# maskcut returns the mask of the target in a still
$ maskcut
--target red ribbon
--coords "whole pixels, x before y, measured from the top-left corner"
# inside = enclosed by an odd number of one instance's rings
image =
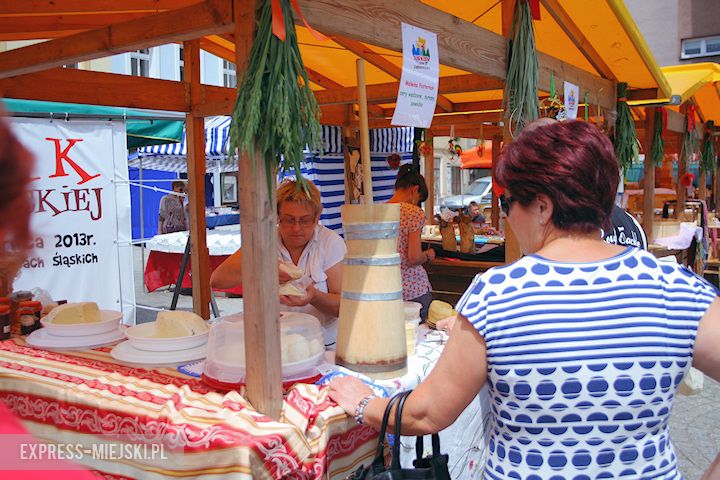
[[[540,5],[539,0],[526,0],[530,7],[531,15],[534,20],[540,20]]]
[[[272,22],[272,32],[277,38],[284,42],[286,38],[285,23],[282,7],[280,1],[282,0],[271,0]],[[291,0],[291,3],[304,25],[315,38],[320,41],[324,41],[329,40],[329,38],[311,27],[302,14],[297,0]]]
[[[687,108],[687,131],[690,132],[696,128],[696,117],[695,115],[698,109],[698,107],[694,105],[690,104]]]

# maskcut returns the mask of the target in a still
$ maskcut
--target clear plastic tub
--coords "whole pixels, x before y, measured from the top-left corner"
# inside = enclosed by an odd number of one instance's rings
[[[317,375],[317,366],[322,363],[324,356],[324,346],[322,330],[318,319],[311,315],[293,312],[280,312],[282,371],[283,383],[311,378]],[[239,386],[245,383],[246,367],[243,314],[236,314],[221,318],[212,326],[203,375],[204,379],[215,386],[231,388]]]

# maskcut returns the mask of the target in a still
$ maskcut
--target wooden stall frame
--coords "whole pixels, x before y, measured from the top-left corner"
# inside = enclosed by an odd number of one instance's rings
[[[43,42],[0,53],[0,94],[19,98],[181,111],[188,113],[188,149],[191,160],[191,196],[194,203],[191,237],[193,248],[193,271],[198,283],[206,282],[207,273],[199,263],[208,250],[201,239],[204,219],[200,213],[202,158],[202,117],[230,113],[236,94],[236,90],[199,84],[197,39],[203,37],[199,48],[207,48],[236,63],[238,72],[242,73],[253,36],[256,1],[236,0],[133,0],[136,10],[117,14],[107,2],[77,2],[73,0],[58,0],[54,2],[4,2],[0,13],[31,16],[39,14],[107,13],[107,18],[77,32],[67,18],[58,20],[58,36],[50,32],[38,38],[42,24],[26,23],[28,31],[1,32],[0,39],[53,38]],[[470,109],[482,106],[455,104],[441,95],[454,92],[500,89],[506,73],[506,30],[500,35],[414,0],[298,0],[306,20],[318,30],[337,37],[351,46],[355,41],[396,51],[402,51],[400,21],[407,21],[437,33],[444,64],[470,73],[440,79],[440,110],[453,113],[454,118],[438,117],[432,128],[433,135],[445,135],[452,124],[471,132],[473,121],[499,121],[497,112],[490,116]],[[249,357],[260,358],[257,369],[248,373],[248,398],[259,411],[277,418],[281,404],[276,294],[277,278],[274,192],[267,189],[263,170],[259,169],[240,188],[244,256],[253,260],[243,267],[246,291],[245,322],[250,326],[246,339]],[[185,71],[190,74],[189,82],[178,82],[86,71],[62,69],[63,65],[169,43],[187,41]],[[540,89],[548,92],[552,76],[556,82],[570,81],[596,93],[596,103],[609,110],[615,107],[614,79],[605,78],[539,52]],[[357,88],[335,86],[320,74],[311,72],[310,80],[331,89],[315,92],[326,119],[351,128],[355,123],[354,115],[348,115],[345,105],[359,102]],[[377,104],[395,100],[398,82],[367,86],[371,126],[383,126],[388,113]],[[196,311],[203,314],[205,286],[198,288],[193,297]],[[502,11],[512,13],[513,1],[503,0]],[[239,166],[246,170],[252,159],[241,156]],[[490,135],[501,133],[497,126],[485,130]],[[520,250],[508,248],[508,261]],[[503,15],[503,25],[509,25],[510,15]],[[553,9],[554,2],[544,1]]]

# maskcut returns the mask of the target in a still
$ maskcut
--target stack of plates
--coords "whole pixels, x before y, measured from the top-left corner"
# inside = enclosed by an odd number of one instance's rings
[[[69,324],[55,324],[41,320],[44,327],[30,334],[26,340],[29,345],[40,348],[56,350],[69,349],[86,349],[115,343],[125,338],[124,327],[120,325],[122,318],[122,312],[107,310],[100,310],[101,321],[93,323]]]
[[[154,332],[155,326],[153,322],[129,327],[126,332],[128,340],[117,345],[111,352],[112,357],[123,362],[138,364],[162,365],[183,363],[206,358],[207,344],[209,332],[190,336],[170,338],[155,338],[151,336]]]

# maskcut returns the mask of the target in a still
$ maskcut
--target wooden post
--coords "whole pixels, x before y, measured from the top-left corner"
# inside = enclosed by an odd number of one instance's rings
[[[677,199],[674,218],[678,218],[679,212],[684,212],[686,203],[686,187],[682,185],[681,180],[687,171],[687,163],[688,157],[687,153],[683,147],[684,133],[679,133],[679,141],[680,149],[678,157],[677,184]],[[680,113],[687,116],[687,105],[683,104],[680,108]]]
[[[345,106],[345,122],[342,128],[344,163],[344,182],[345,204],[350,204],[352,197],[352,174],[350,162],[350,156],[354,143],[354,127],[350,126],[354,119],[354,109],[352,104]]]
[[[425,131],[425,144],[431,146],[430,153],[424,155],[425,178],[428,189],[428,198],[425,203],[426,220],[428,225],[432,225],[434,220],[435,192],[435,180],[434,157],[434,139],[429,129]]]
[[[707,201],[707,185],[706,187],[707,179],[707,172],[701,168],[698,182],[699,186],[698,191],[698,199],[703,201]]]
[[[720,178],[718,178],[720,173],[717,164],[714,167],[714,176],[715,180],[713,193],[714,192],[713,198],[714,200],[714,211],[716,212],[720,211]],[[719,145],[720,145],[716,136],[715,143],[715,150],[716,154],[720,154],[720,150]]]
[[[205,129],[204,118],[188,113],[186,117],[186,134],[188,161],[190,228],[192,285],[193,303],[193,311],[205,319],[210,319],[210,281],[209,252],[207,247],[205,205],[205,183],[204,178],[206,170],[205,143]],[[189,86],[190,98],[190,113],[194,106],[201,103],[200,66],[200,53],[199,40],[184,41],[184,83]]]
[[[649,245],[653,240],[654,208],[655,180],[655,166],[652,157],[652,147],[655,124],[655,116],[652,109],[646,109],[645,122],[645,146],[644,150],[645,154],[644,162],[643,217],[642,225],[647,237]]]
[[[252,156],[240,155],[238,193],[242,241],[242,271],[244,306],[245,358],[249,359],[246,372],[247,398],[256,410],[277,420],[280,416],[283,404],[280,335],[278,308],[278,259],[275,178],[276,172],[268,172],[260,153],[257,149]],[[256,2],[248,0],[234,0],[237,79],[242,79],[246,69],[255,32],[255,22]],[[268,189],[267,174],[274,176]]]
[[[359,57],[356,61],[358,83],[359,103],[360,143],[361,141],[361,158],[363,174],[363,204],[374,204],[373,196],[371,168],[368,115],[367,102],[364,60]]]
[[[494,229],[499,229],[500,210],[499,209],[499,200],[494,187],[491,192],[491,223]],[[495,166],[500,156],[502,140],[503,139],[502,135],[494,135],[492,141],[492,154],[491,175],[494,181]]]

